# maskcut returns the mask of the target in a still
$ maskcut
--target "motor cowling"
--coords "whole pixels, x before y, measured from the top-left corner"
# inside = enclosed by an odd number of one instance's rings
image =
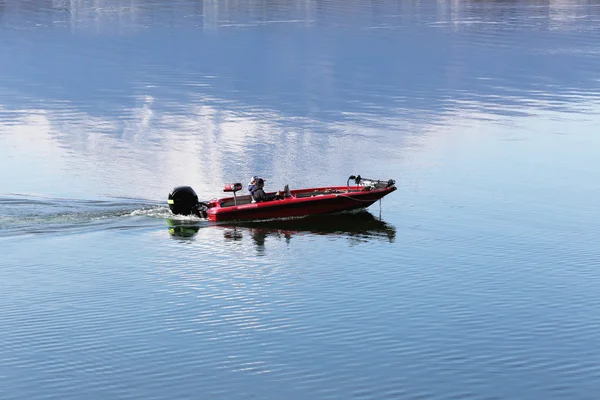
[[[176,215],[193,215],[197,214],[198,196],[192,188],[188,186],[181,186],[173,189],[168,197],[168,202],[171,212]]]

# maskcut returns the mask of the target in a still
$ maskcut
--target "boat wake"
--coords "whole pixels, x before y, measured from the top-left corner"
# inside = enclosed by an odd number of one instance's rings
[[[158,221],[171,216],[169,209],[161,204],[139,199],[83,200],[77,199],[45,198],[22,195],[12,195],[10,196],[0,196],[0,237],[8,237],[26,235],[57,234],[66,234],[107,229],[129,229],[146,226],[150,223],[154,224]]]

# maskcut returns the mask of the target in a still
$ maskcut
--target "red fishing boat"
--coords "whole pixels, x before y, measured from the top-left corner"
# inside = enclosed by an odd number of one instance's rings
[[[396,190],[395,181],[391,179],[386,181],[363,178],[359,175],[349,177],[346,186],[333,186],[292,190],[286,189],[281,199],[259,202],[254,202],[251,195],[236,195],[243,188],[241,183],[227,184],[223,191],[233,193],[233,197],[229,197],[201,202],[192,188],[188,186],[175,187],[169,195],[168,204],[174,215],[194,215],[214,221],[245,220],[256,220],[295,217],[323,214],[366,208],[390,193]],[[350,180],[354,180],[354,185],[350,185]]]

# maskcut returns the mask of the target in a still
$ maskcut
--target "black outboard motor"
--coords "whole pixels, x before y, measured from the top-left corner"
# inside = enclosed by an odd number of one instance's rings
[[[195,215],[201,217],[206,217],[206,204],[198,201],[197,195],[191,187],[187,186],[181,186],[173,189],[168,197],[168,201],[169,207],[173,214],[178,215]]]

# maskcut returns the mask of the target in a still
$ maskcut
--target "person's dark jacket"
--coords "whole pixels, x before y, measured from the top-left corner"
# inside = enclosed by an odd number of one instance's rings
[[[252,196],[254,200],[254,201],[259,202],[269,201],[273,200],[277,197],[276,194],[266,194],[262,188],[254,188],[256,189],[252,192]]]

